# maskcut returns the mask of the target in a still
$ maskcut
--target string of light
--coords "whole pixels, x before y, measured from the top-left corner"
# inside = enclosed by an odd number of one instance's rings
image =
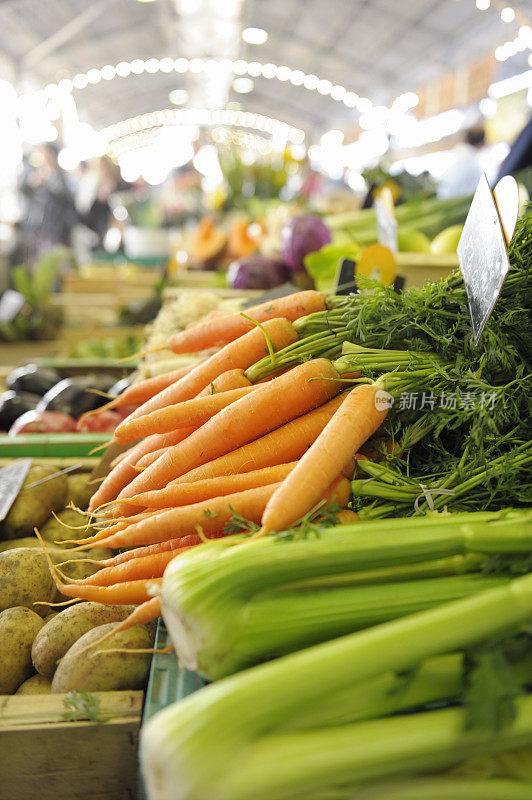
[[[238,76],[248,75],[252,78],[262,77],[269,80],[273,79],[312,91],[324,96],[329,96],[333,101],[342,103],[349,108],[355,108],[363,112],[373,105],[369,98],[359,96],[356,92],[349,90],[344,86],[310,73],[284,65],[254,61],[222,59],[179,58],[163,57],[165,58],[134,59],[128,62],[122,61],[115,65],[107,64],[100,68],[93,67],[83,73],[78,73],[71,78],[64,78],[56,83],[47,84],[42,91],[52,100],[58,93],[71,93],[74,89],[83,90],[100,82],[144,74],[171,73],[186,74],[215,73],[221,69]]]

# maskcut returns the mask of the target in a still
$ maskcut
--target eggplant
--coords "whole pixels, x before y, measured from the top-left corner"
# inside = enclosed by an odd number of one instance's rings
[[[9,390],[0,395],[0,430],[5,431],[9,431],[13,423],[21,416],[28,411],[34,410],[41,398],[37,395],[24,392],[17,392]]]
[[[89,390],[96,389],[105,393],[110,389],[114,379],[106,375],[91,375],[62,380],[46,393],[37,406],[37,411],[59,411],[72,417],[77,418],[88,411],[96,409],[108,402],[108,398],[97,394]]]
[[[55,370],[40,368],[34,364],[28,364],[12,371],[6,378],[6,384],[9,389],[18,392],[25,392],[42,397],[60,380],[60,376]]]

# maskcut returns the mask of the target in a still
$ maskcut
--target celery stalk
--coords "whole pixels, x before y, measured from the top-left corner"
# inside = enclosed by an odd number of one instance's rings
[[[156,714],[143,729],[141,739],[141,757],[150,800],[275,800],[286,797],[295,800],[298,792],[308,798],[309,792],[340,783],[344,778],[353,784],[396,774],[444,767],[475,754],[488,753],[532,744],[532,697],[520,701],[515,722],[498,737],[463,732],[463,713],[458,709],[360,723],[333,730],[291,734],[274,735],[283,721],[311,706],[323,696],[324,684],[334,685],[338,691],[386,672],[408,670],[427,658],[467,647],[516,630],[532,621],[532,575],[512,580],[509,584],[303,650],[211,684],[190,697]],[[218,611],[223,619],[224,603]]]
[[[232,609],[226,608],[223,622],[218,620],[219,627],[216,639],[212,641],[201,625],[201,619],[189,620],[189,630],[196,643],[197,663],[188,664],[209,680],[214,680],[270,658],[277,657],[313,644],[406,615],[507,583],[507,578],[471,575],[460,577],[448,577],[363,586],[350,586],[259,594],[244,605],[236,598]],[[179,652],[179,639],[173,641]],[[168,622],[171,632],[171,616]]]
[[[500,752],[532,743],[532,697],[519,698],[517,716],[513,725],[497,736],[481,732],[464,732],[464,712],[458,708],[373,720],[322,730],[269,734],[248,746],[238,768],[226,772],[217,787],[213,800],[248,800],[267,797],[271,800],[293,800],[311,797],[314,790],[334,781],[334,784],[357,784],[378,778],[406,775],[449,767],[469,757]],[[260,775],[260,788],[256,785]]]
[[[522,781],[499,779],[463,779],[440,777],[436,777],[382,784],[364,787],[358,791],[339,794],[335,800],[380,800],[529,800],[532,796],[532,783]],[[329,795],[327,800],[333,800]]]

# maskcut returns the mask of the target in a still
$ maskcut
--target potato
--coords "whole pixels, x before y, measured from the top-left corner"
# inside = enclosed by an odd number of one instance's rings
[[[115,628],[116,622],[94,628],[79,639],[69,650],[56,669],[52,683],[52,693],[59,693],[71,691],[97,691],[130,690],[143,688],[147,682],[151,658],[150,654],[106,652],[106,650],[118,648],[129,649],[143,649],[152,647],[155,633],[155,625],[137,626],[121,632],[94,648],[94,652],[80,652]]]
[[[27,485],[57,472],[57,468],[52,465],[34,465],[30,469],[21,489],[5,519],[0,525],[0,539],[11,539],[32,535],[34,527],[40,527],[50,516],[52,511],[59,511],[64,507],[68,494],[68,483],[66,475],[62,474],[42,484],[26,490],[23,487]]]
[[[72,509],[65,509],[57,515],[58,519],[52,516],[39,530],[40,534],[46,542],[48,542],[56,548],[70,548],[71,544],[63,544],[68,540],[77,540],[85,538],[92,535],[92,529],[88,527],[89,520],[86,516]]]
[[[34,666],[40,674],[51,677],[56,669],[58,662],[78,639],[93,628],[107,623],[120,621],[124,619],[134,610],[134,606],[108,606],[98,603],[84,602],[58,613],[47,625],[46,623],[35,639],[32,649],[32,659]]]
[[[49,607],[42,605],[33,606],[36,601],[54,602],[56,595],[56,588],[51,575],[43,553],[39,550],[30,548],[17,548],[0,553],[0,612],[15,606],[24,606],[36,612],[42,616],[46,616],[50,611]]]
[[[87,485],[91,477],[91,473],[80,473],[68,476],[68,498],[67,503],[71,502],[77,507],[83,510],[87,509],[91,498],[98,486],[97,484]]]
[[[42,619],[34,612],[25,607],[17,606],[0,613],[0,694],[12,694],[34,671],[31,659],[31,649],[33,641],[43,624]]]
[[[15,694],[20,695],[47,694],[51,694],[51,680],[43,675],[36,674],[22,683],[16,691]]]
[[[3,552],[7,550],[24,547],[30,547],[34,548],[38,546],[38,541],[35,535],[31,536],[19,538],[0,541],[0,552]]]

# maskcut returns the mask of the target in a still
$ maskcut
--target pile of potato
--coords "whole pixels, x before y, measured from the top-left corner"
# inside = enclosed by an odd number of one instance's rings
[[[60,602],[66,598],[57,591],[33,528],[37,527],[45,540],[52,559],[57,563],[73,557],[77,562],[62,568],[69,578],[82,578],[96,571],[98,567],[81,561],[89,552],[65,553],[65,540],[85,537],[88,533],[81,527],[73,530],[65,527],[54,518],[52,511],[68,526],[82,526],[86,520],[82,514],[64,507],[71,501],[79,508],[87,508],[93,487],[87,486],[88,475],[58,476],[36,487],[24,490],[25,486],[58,471],[54,465],[32,465],[21,491],[0,527],[0,694],[62,693],[74,690],[99,691],[142,688],[147,681],[151,656],[144,654],[105,651],[151,648],[154,637],[154,625],[136,626],[107,640],[92,651],[80,652],[107,633],[133,610],[131,606],[107,606],[90,602],[82,602],[56,613],[49,603]],[[112,551],[104,548],[90,550],[91,558],[100,560],[113,555]]]

